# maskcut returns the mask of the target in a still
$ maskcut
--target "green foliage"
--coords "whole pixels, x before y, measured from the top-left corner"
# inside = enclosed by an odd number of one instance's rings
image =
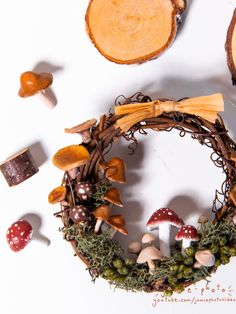
[[[226,242],[231,241],[235,241],[236,239],[236,227],[228,222],[226,221],[222,221],[218,223],[214,223],[209,221],[210,222],[204,223],[199,231],[199,233],[201,238],[199,242],[198,243],[198,247],[199,249],[207,247],[210,247],[218,244],[223,246]],[[222,240],[223,238],[224,242],[223,244]]]
[[[106,180],[104,181],[102,181],[94,185],[94,192],[92,198],[93,200],[93,204],[95,208],[105,204],[109,204],[104,200],[103,201],[103,196],[108,190],[111,186],[111,185],[110,181]]]
[[[92,270],[98,275],[106,279],[113,287],[133,291],[152,291],[153,283],[158,280],[162,280],[167,290],[176,288],[180,293],[185,282],[196,282],[203,279],[206,280],[213,268],[206,267],[194,268],[193,264],[195,261],[194,256],[191,251],[191,257],[183,257],[178,248],[172,249],[172,256],[155,262],[156,266],[154,274],[149,274],[149,270],[147,264],[138,264],[134,262],[129,264],[127,269],[120,269],[125,267],[122,255],[123,251],[119,243],[110,238],[108,234],[96,234],[92,233],[92,229],[87,228],[83,230],[78,226],[74,225],[62,229],[65,239],[69,241],[75,241],[77,251],[85,257],[89,264],[88,269]],[[206,248],[210,249],[216,246],[220,248],[215,254],[216,258],[219,262],[216,266],[227,263],[230,257],[236,254],[236,250],[234,244],[236,240],[236,230],[235,226],[226,221],[223,221],[218,223],[208,222],[202,225],[199,231],[200,237],[200,241],[195,243],[193,251]],[[110,187],[107,185],[100,185],[97,190],[97,199]],[[227,247],[228,255],[223,255]],[[220,245],[226,243],[232,246]],[[222,261],[222,256],[225,259]],[[181,286],[181,289],[177,288]],[[116,269],[118,267],[119,271]]]

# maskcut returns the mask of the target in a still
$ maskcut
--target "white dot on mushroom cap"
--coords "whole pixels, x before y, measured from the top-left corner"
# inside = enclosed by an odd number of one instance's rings
[[[86,190],[89,191],[89,187],[87,187]]]
[[[18,224],[13,225],[16,227],[18,227]]]
[[[170,212],[168,212],[168,215],[174,215]]]
[[[9,234],[9,230],[8,229],[7,234]]]
[[[12,233],[13,233],[13,230],[9,231]]]
[[[153,218],[156,220],[157,220],[157,217]]]
[[[186,231],[185,229],[185,233],[188,233],[187,229]]]
[[[24,231],[19,234],[22,236],[23,236],[25,232]]]
[[[12,241],[8,242],[11,244],[9,245],[13,245],[13,242]]]
[[[85,193],[85,190],[82,188],[80,188],[78,192],[81,193]]]

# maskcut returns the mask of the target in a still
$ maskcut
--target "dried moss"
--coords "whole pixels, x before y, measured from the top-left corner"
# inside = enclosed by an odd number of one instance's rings
[[[201,238],[199,242],[198,243],[198,248],[200,249],[205,247],[209,247],[219,242],[224,237],[229,241],[236,241],[236,227],[227,221],[222,221],[218,223],[208,222],[202,225],[201,230],[200,228],[199,233]]]
[[[61,228],[66,240],[71,241],[75,241],[77,250],[80,253],[88,260],[90,273],[93,279],[99,275],[108,280],[113,287],[133,291],[152,291],[153,283],[157,280],[163,280],[164,284],[168,287],[168,278],[175,276],[171,270],[171,266],[183,264],[183,262],[180,262],[174,259],[174,253],[179,252],[180,248],[178,247],[172,250],[172,256],[156,262],[156,266],[154,274],[150,276],[147,264],[136,264],[129,268],[129,273],[125,276],[119,276],[113,279],[106,278],[103,274],[104,270],[113,267],[112,262],[116,257],[122,257],[123,251],[119,243],[116,241],[110,238],[108,234],[94,234],[89,226],[83,230],[79,227],[75,225],[71,225],[73,226]],[[208,222],[203,224],[199,232],[201,238],[199,242],[196,242],[195,247],[197,249],[209,248],[217,243],[223,238],[227,239],[227,242],[232,242],[236,241],[236,227],[226,221],[222,221],[217,224],[212,222]],[[178,284],[184,284],[189,282],[193,283],[203,279],[207,280],[207,278],[213,269],[214,268],[202,267],[198,269],[192,268],[192,272],[188,277],[178,280]]]

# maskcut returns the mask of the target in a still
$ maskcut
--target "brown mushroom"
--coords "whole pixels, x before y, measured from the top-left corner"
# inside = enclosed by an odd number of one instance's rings
[[[55,204],[57,203],[65,200],[67,190],[65,186],[60,186],[56,188],[51,191],[48,197],[48,200],[50,204]]]
[[[125,165],[123,160],[117,157],[114,157],[106,163],[105,176],[108,180],[119,183],[126,183],[125,172]]]
[[[70,128],[66,128],[64,131],[67,133],[73,134],[76,133],[80,134],[84,143],[89,143],[91,139],[91,134],[90,130],[95,124],[96,126],[97,120],[95,119],[90,119],[74,127]]]
[[[53,81],[53,77],[51,73],[36,73],[31,71],[27,71],[27,72],[22,73],[20,77],[20,88],[18,94],[19,96],[24,98],[36,95],[40,97],[43,102],[47,104],[50,108],[53,108],[56,104],[55,105],[55,100],[47,94],[45,90],[51,85]]]
[[[121,233],[124,235],[127,235],[128,233],[128,231],[124,228],[125,224],[125,221],[122,215],[114,215],[113,217],[112,215],[106,223],[112,227],[112,228]]]
[[[105,221],[107,223],[110,217],[110,207],[106,205],[102,205],[98,207],[97,207],[93,213],[93,214],[97,220],[96,225],[95,223],[94,233],[98,233],[98,232],[103,221]]]
[[[103,197],[103,199],[111,203],[112,204],[116,205],[120,207],[123,207],[123,204],[120,198],[120,194],[118,189],[116,188],[110,188],[105,194]]]
[[[90,158],[89,152],[87,150],[83,145],[71,145],[58,150],[57,152],[54,156],[52,160],[52,161],[54,165],[62,170],[66,171],[80,166],[87,163],[87,162]]]

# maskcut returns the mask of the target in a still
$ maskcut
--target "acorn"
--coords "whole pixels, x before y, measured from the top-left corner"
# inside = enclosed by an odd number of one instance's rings
[[[135,259],[131,258],[126,258],[125,261],[125,266],[130,267],[134,266],[135,264]]]
[[[236,256],[236,248],[234,247],[229,247],[229,255],[232,256]]]
[[[179,284],[174,287],[174,291],[177,293],[182,293],[184,290],[184,286],[180,284]]]
[[[193,257],[195,253],[196,249],[194,247],[190,246],[191,247],[188,247],[184,250],[185,254],[189,257]]]
[[[188,257],[184,259],[184,264],[188,266],[191,265],[193,265],[194,261],[193,257]]]
[[[129,271],[127,267],[120,267],[122,268],[118,268],[117,270],[120,275],[128,275]]]
[[[117,257],[118,258],[113,259],[112,263],[114,267],[118,269],[119,268],[123,267],[123,263],[122,259],[121,259]]]
[[[220,259],[223,265],[227,264],[228,262],[229,264],[229,257],[227,255],[221,254],[220,257]]]
[[[172,295],[173,294],[173,290],[172,290],[168,289],[170,290],[165,290],[164,292],[164,296],[167,296],[168,297]]]

